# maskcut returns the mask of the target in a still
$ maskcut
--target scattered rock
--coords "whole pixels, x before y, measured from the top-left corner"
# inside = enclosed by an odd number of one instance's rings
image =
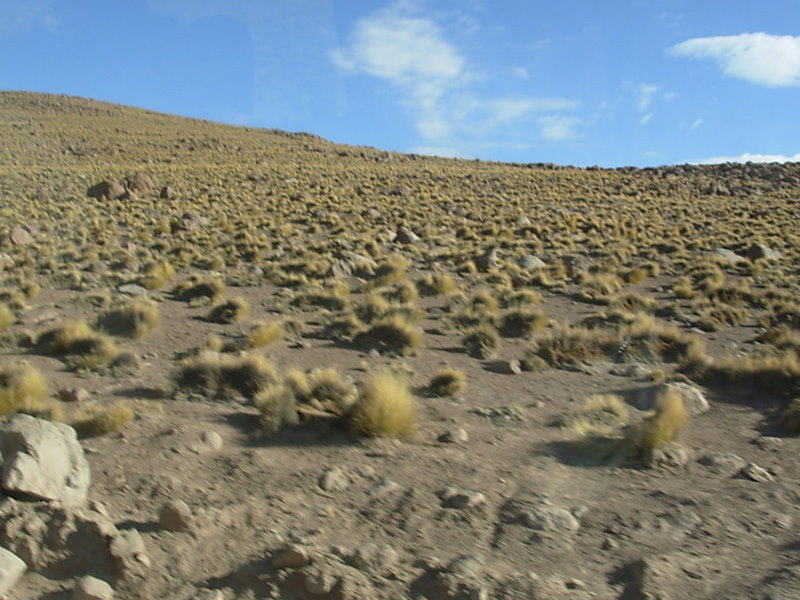
[[[125,579],[137,574],[141,574],[142,570],[150,566],[150,560],[146,553],[144,541],[138,530],[131,529],[121,531],[110,541],[109,548],[110,554],[115,564],[115,571],[118,578]]]
[[[321,557],[311,565],[300,569],[286,570],[278,574],[277,580],[280,587],[292,597],[307,600],[318,598],[322,600],[369,600],[380,597],[367,576],[357,569],[345,564],[336,558],[328,555]]]
[[[518,260],[518,264],[522,269],[529,270],[535,270],[547,268],[547,264],[539,258],[535,256],[530,254],[526,254]]]
[[[323,490],[332,492],[341,491],[350,486],[350,479],[340,468],[330,468],[323,473],[318,482],[319,487]]]
[[[497,266],[499,262],[499,249],[496,247],[491,247],[481,254],[473,258],[473,261],[476,267],[479,271],[486,272]]]
[[[409,228],[406,226],[400,226],[397,230],[396,237],[396,241],[402,244],[413,244],[419,241],[420,237],[416,234]]]
[[[439,442],[446,443],[456,443],[463,444],[468,442],[469,438],[468,432],[462,428],[455,428],[442,434],[437,438]]]
[[[148,290],[142,286],[138,284],[129,283],[118,287],[117,290],[122,294],[130,296],[145,296],[148,294]]]
[[[23,246],[31,244],[33,240],[30,229],[23,225],[15,225],[12,229],[9,237],[13,244]]]
[[[446,508],[467,509],[473,508],[482,505],[486,502],[486,497],[482,492],[467,490],[455,487],[447,487],[440,495],[442,506]]]
[[[643,378],[649,375],[652,370],[646,366],[640,363],[624,364],[612,364],[612,365],[609,369],[609,373],[616,376],[636,378],[638,379]]]
[[[767,451],[778,452],[782,450],[784,443],[783,439],[775,436],[760,436],[752,441],[760,448]]]
[[[191,527],[193,516],[192,512],[188,505],[184,502],[179,500],[174,500],[162,506],[159,513],[159,524],[162,529],[179,532],[186,531]]]
[[[68,425],[46,421],[19,413],[0,426],[0,455],[4,460],[0,474],[0,482],[4,490],[49,500],[57,500],[67,507],[75,506],[84,502],[87,496],[91,477],[88,463],[74,429]]]
[[[130,190],[136,192],[141,192],[145,193],[155,189],[155,184],[149,176],[141,172],[139,172],[127,178],[125,187]]]
[[[170,200],[174,198],[174,189],[170,186],[163,186],[159,193],[159,199]]]
[[[89,401],[90,397],[90,393],[84,388],[62,388],[58,393],[60,400],[64,402],[74,402],[76,403]]]
[[[645,600],[666,600],[690,598],[708,598],[715,597],[714,592],[718,572],[710,558],[698,557],[681,552],[675,552],[645,558],[641,561],[631,566],[630,581],[628,588],[623,596]]]
[[[703,455],[697,462],[707,467],[713,473],[718,475],[731,477],[742,470],[745,466],[745,461],[739,456],[735,454],[727,452],[721,452]]]
[[[722,248],[716,248],[710,252],[704,253],[710,256],[719,259],[723,262],[733,265],[745,261],[745,258],[728,249]]]
[[[7,594],[18,582],[27,569],[25,562],[13,553],[0,546],[0,596]]]
[[[399,557],[397,551],[389,544],[367,543],[355,549],[349,556],[349,562],[358,569],[380,575],[385,574],[395,567],[398,562]]]
[[[15,262],[11,256],[6,253],[0,253],[0,271],[1,271],[13,268],[15,266]]]
[[[272,558],[272,566],[277,569],[284,569],[289,568],[293,569],[307,566],[312,563],[312,558],[307,548],[300,545],[294,544],[277,551]]]
[[[710,410],[710,404],[702,390],[698,387],[687,383],[679,382],[670,382],[643,389],[638,394],[634,402],[637,408],[641,410],[654,410],[656,403],[656,396],[665,389],[669,389],[677,391],[681,396],[687,409],[692,416],[700,415]]]
[[[114,595],[112,587],[106,582],[100,579],[90,576],[85,576],[79,579],[72,593],[72,600],[111,600]]]
[[[123,197],[126,193],[126,189],[121,185],[115,182],[104,180],[88,188],[86,192],[86,196],[100,200],[114,200]]]
[[[650,468],[667,468],[684,467],[690,462],[691,456],[690,450],[684,446],[675,443],[671,443],[662,447],[653,449],[646,454],[644,461],[646,466]]]
[[[498,360],[487,363],[486,368],[491,371],[503,374],[520,374],[522,371],[520,361],[514,359],[509,360]]]
[[[750,463],[740,471],[742,476],[755,482],[763,483],[766,482],[771,482],[775,480],[774,476],[766,469],[757,465],[754,463]]]
[[[221,435],[215,431],[211,430],[202,430],[199,435],[198,438],[194,443],[190,445],[190,449],[194,452],[200,454],[208,452],[218,451],[222,449],[224,441]]]
[[[504,522],[523,525],[533,530],[556,537],[567,538],[572,536],[580,527],[580,523],[572,512],[562,507],[553,504],[547,499],[534,499],[530,500],[513,498],[504,505],[501,511],[501,517]]]
[[[761,243],[756,242],[751,245],[746,252],[746,255],[749,259],[754,260],[762,259],[771,261],[775,260],[779,260],[782,256],[780,252],[776,251]]]

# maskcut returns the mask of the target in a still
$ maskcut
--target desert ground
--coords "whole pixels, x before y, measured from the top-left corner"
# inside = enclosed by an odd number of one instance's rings
[[[608,169],[442,159],[338,145],[309,134],[235,127],[71,97],[3,91],[0,103],[0,594],[10,599],[344,600],[613,599],[623,600],[800,599],[800,231],[800,164],[738,164]]]

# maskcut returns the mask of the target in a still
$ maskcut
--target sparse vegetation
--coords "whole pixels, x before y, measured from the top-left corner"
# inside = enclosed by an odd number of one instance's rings
[[[118,402],[109,406],[91,405],[81,406],[72,419],[72,425],[81,437],[91,437],[120,431],[130,424],[135,415],[134,410],[127,404],[123,402]]]
[[[45,415],[51,418],[58,416],[55,402],[51,400],[49,386],[41,371],[28,364],[22,363],[10,363],[0,365],[0,419],[16,413],[22,412],[39,416]]]
[[[245,320],[248,316],[250,312],[250,307],[248,302],[242,297],[236,297],[229,300],[218,303],[211,308],[207,316],[207,320],[211,322],[223,324],[229,324],[239,322]]]
[[[434,374],[427,387],[429,394],[441,397],[448,396],[452,396],[464,390],[466,386],[466,377],[462,370],[449,368],[447,369],[441,369]]]
[[[136,338],[141,338],[156,328],[159,322],[158,306],[154,301],[144,298],[136,298],[123,305],[106,312],[99,317],[97,323],[98,328],[112,335]]]
[[[402,378],[389,371],[379,371],[369,376],[362,386],[357,400],[349,416],[350,426],[359,433],[369,436],[407,438],[417,429],[417,414],[416,407],[407,382]]]

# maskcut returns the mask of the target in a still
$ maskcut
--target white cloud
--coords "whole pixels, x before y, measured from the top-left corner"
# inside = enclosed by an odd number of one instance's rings
[[[417,154],[449,158],[468,158],[461,149],[450,147],[428,146],[418,146],[411,149],[411,152]]]
[[[769,86],[787,86],[800,85],[800,36],[781,36],[762,33],[745,33],[740,35],[695,38],[679,43],[668,51],[674,55],[715,60],[726,75],[744,79],[752,83]]]
[[[703,123],[703,119],[702,118],[698,118],[693,121],[689,127],[690,130],[693,130],[697,128]]]
[[[541,127],[541,134],[543,138],[553,141],[562,141],[575,138],[577,135],[576,128],[581,122],[580,118],[564,116],[547,116],[539,119],[539,123]]]
[[[744,153],[738,156],[728,157],[715,157],[693,161],[694,164],[710,164],[733,163],[743,163],[747,162],[760,163],[775,163],[800,162],[800,152],[791,156],[775,154],[758,154]]]
[[[347,73],[368,75],[386,82],[398,93],[400,100],[411,113],[417,132],[425,142],[419,147],[431,154],[453,156],[463,155],[457,149],[483,142],[500,128],[528,120],[535,125],[539,119],[577,108],[580,103],[568,99],[521,96],[497,97],[480,89],[484,79],[461,51],[449,41],[444,30],[436,22],[415,12],[415,5],[399,1],[394,4],[357,21],[346,45],[330,52],[330,58],[335,65]],[[548,139],[566,139],[571,136],[578,119],[572,118],[568,121],[539,121],[544,136]],[[530,76],[522,66],[511,69],[513,77],[524,79]]]
[[[651,84],[645,84],[643,83],[638,86],[636,90],[636,102],[638,110],[642,112],[646,111],[650,106],[656,93],[660,90],[659,86]]]
[[[639,120],[639,124],[645,124],[649,122],[652,118],[654,113],[650,112],[642,116]]]
[[[57,29],[58,22],[52,13],[52,0],[13,0],[2,2],[0,25],[0,40],[15,35],[28,33],[34,25],[42,25],[51,31]]]

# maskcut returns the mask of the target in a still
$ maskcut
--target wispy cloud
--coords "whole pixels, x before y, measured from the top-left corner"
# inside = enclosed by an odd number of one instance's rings
[[[546,116],[539,119],[542,137],[548,140],[555,141],[560,141],[572,139],[577,137],[577,128],[581,122],[579,118],[564,116]]]
[[[659,86],[651,84],[641,83],[636,89],[636,102],[638,110],[642,112],[646,111],[651,106],[655,94],[660,90]]]
[[[329,56],[335,65],[349,74],[365,74],[387,82],[398,94],[401,101],[411,112],[417,132],[424,141],[419,147],[430,153],[449,156],[463,154],[458,149],[472,142],[482,141],[497,129],[527,120],[534,126],[538,124],[541,137],[552,140],[564,139],[573,135],[579,124],[577,117],[569,117],[569,121],[558,124],[542,118],[578,108],[579,102],[562,98],[545,98],[526,96],[498,97],[481,90],[482,77],[466,57],[448,38],[445,31],[432,19],[414,12],[413,5],[398,2],[356,22],[347,44],[332,51]],[[522,66],[511,71],[516,78],[524,79],[530,76]]]
[[[771,86],[791,86],[800,85],[800,36],[781,36],[762,33],[746,33],[738,35],[696,38],[679,43],[668,50],[673,55],[713,60],[718,64],[726,75],[740,78],[756,84]]]
[[[53,0],[28,0],[22,1],[2,2],[0,25],[0,39],[6,38],[15,35],[27,33],[34,25],[41,25],[50,30],[56,30],[58,23],[52,12]]]
[[[711,164],[734,163],[743,163],[747,162],[760,163],[775,163],[800,162],[800,153],[795,154],[790,156],[777,154],[758,154],[744,153],[738,156],[720,157],[715,157],[703,159],[691,162],[695,164]]]

